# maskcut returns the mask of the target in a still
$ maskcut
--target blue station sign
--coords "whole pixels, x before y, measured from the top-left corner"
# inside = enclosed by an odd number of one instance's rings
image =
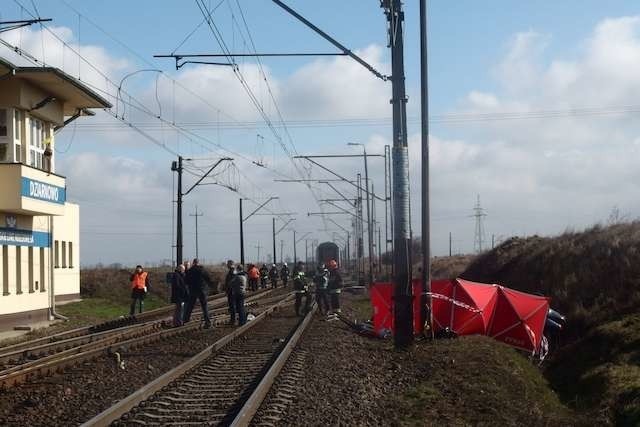
[[[0,245],[23,246],[48,247],[50,244],[50,233],[37,231],[9,228],[0,228]]]
[[[64,204],[66,200],[66,188],[56,186],[32,179],[26,177],[22,177],[21,188],[21,196],[58,204]]]

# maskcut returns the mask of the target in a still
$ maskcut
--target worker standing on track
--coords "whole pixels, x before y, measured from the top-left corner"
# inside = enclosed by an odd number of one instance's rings
[[[249,287],[251,291],[257,291],[260,274],[258,268],[254,264],[250,264],[247,270],[249,281]]]
[[[236,268],[236,273],[232,281],[232,292],[235,311],[238,315],[238,323],[240,327],[246,323],[245,302],[245,298],[248,280],[247,274],[244,270],[243,265],[239,264]],[[235,315],[231,319],[231,324],[235,324]]]
[[[137,265],[135,272],[131,276],[130,280],[132,289],[132,295],[131,293],[132,302],[130,308],[130,314],[132,317],[135,313],[136,303],[139,302],[139,313],[143,313],[144,299],[149,289],[149,282],[148,273],[144,271],[142,265]]]
[[[260,276],[260,286],[262,289],[266,288],[266,284],[268,279],[268,273],[269,271],[265,263],[259,270]]]
[[[302,302],[302,298],[305,297],[304,313],[306,314],[309,310],[311,306],[310,295],[307,282],[304,271],[304,267],[302,261],[299,261],[294,269],[293,280],[293,286],[295,293],[295,310],[296,316],[301,316],[300,309]]]
[[[205,330],[211,328],[211,321],[209,316],[207,304],[208,290],[208,286],[212,284],[212,282],[209,275],[199,263],[198,259],[194,259],[191,267],[186,274],[186,281],[188,288],[190,297],[187,306],[184,319],[185,323],[190,321],[191,316],[196,300],[200,301]]]
[[[269,277],[272,288],[276,289],[279,274],[277,268],[276,264],[272,264],[272,266],[270,270],[269,271]]]
[[[343,286],[342,278],[338,268],[337,262],[334,259],[328,262],[329,276],[328,290],[330,298],[331,306],[331,310],[328,315],[328,320],[334,320],[338,318],[338,314],[341,313],[340,304],[340,298],[341,290]]]
[[[185,268],[183,264],[179,264],[175,271],[172,278],[171,291],[171,302],[175,304],[175,307],[173,319],[173,323],[174,327],[183,326],[184,308],[185,303],[188,299],[188,291],[185,282]]]
[[[320,264],[317,269],[314,275],[313,279],[315,287],[316,299],[320,313],[324,315],[328,314],[330,309],[329,298],[328,294],[329,272],[326,268],[324,264]]]
[[[226,264],[228,269],[227,273],[225,277],[224,288],[227,298],[228,305],[228,309],[231,319],[235,319],[235,309],[233,301],[232,290],[232,282],[235,275],[234,263],[233,260],[228,260]]]
[[[288,268],[287,263],[285,262],[282,267],[280,271],[280,276],[283,284],[283,288],[287,286],[290,274],[290,272]]]

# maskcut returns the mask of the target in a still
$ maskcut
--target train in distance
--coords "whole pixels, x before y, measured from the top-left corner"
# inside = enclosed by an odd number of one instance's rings
[[[340,254],[340,250],[338,245],[333,242],[323,242],[318,245],[316,251],[316,258],[317,264],[324,263],[326,266],[330,260],[335,260],[341,266]]]

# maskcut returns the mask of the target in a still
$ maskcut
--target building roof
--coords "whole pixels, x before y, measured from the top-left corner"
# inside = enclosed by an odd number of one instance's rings
[[[79,109],[96,108],[109,108],[113,105],[75,78],[55,67],[27,67],[17,66],[0,57],[0,77],[7,74],[11,74],[16,78],[22,79],[50,94],[64,103],[64,116],[73,116]]]

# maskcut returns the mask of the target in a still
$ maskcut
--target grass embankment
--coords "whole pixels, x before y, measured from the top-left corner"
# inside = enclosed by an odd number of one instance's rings
[[[405,392],[388,398],[393,399],[393,405],[401,415],[392,425],[503,425],[507,426],[522,425],[575,425],[580,423],[552,390],[540,370],[521,354],[504,344],[483,336],[469,336],[450,340],[420,341],[408,356],[400,355],[395,359],[410,366],[403,367],[416,372],[417,384],[409,386]],[[370,317],[372,308],[367,297],[345,295],[345,311],[350,318],[364,319]],[[378,341],[381,346],[389,345],[389,341]],[[391,366],[390,369],[399,369],[401,366]]]
[[[471,280],[499,283],[528,292],[539,292],[552,297],[552,306],[568,316],[568,326],[563,335],[564,344],[548,363],[547,376],[564,401],[590,418],[594,425],[640,425],[640,314],[640,230],[640,221],[603,227],[596,226],[583,232],[568,232],[553,238],[530,237],[525,239],[515,237],[477,258],[462,276]]]

